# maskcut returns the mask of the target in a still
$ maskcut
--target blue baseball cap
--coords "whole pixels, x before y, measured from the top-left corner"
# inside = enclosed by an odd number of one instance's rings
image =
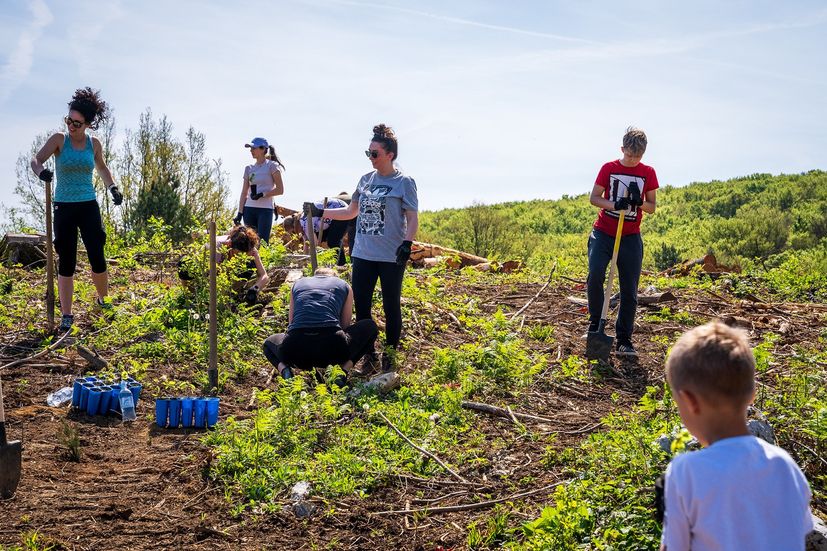
[[[267,148],[269,145],[266,139],[260,137],[256,137],[251,140],[251,142],[244,145],[248,148],[253,148],[262,147]]]

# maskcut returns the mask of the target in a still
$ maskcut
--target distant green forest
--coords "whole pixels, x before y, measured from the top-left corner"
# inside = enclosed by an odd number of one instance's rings
[[[780,267],[791,276],[813,280],[795,282],[805,294],[825,294],[827,265],[827,171],[815,170],[806,173],[783,175],[756,174],[736,179],[692,184],[678,188],[665,186],[658,190],[656,213],[645,216],[642,225],[645,251],[644,268],[655,271],[662,270],[682,260],[699,258],[708,252],[714,253],[720,263],[737,266],[748,272],[763,271],[765,275]],[[539,200],[488,205],[475,204],[466,208],[421,213],[419,238],[498,260],[517,259],[536,269],[545,269],[555,262],[568,273],[584,274],[587,268],[586,242],[599,210],[589,204],[588,194],[556,200]]]

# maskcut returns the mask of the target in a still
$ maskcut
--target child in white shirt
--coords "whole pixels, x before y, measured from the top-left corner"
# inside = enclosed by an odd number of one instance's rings
[[[686,332],[674,346],[666,364],[666,375],[683,423],[705,448],[699,451],[686,453],[674,458],[667,469],[665,487],[665,515],[661,549],[668,551],[748,550],[753,551],[804,550],[806,536],[813,529],[809,505],[811,495],[806,478],[791,457],[783,450],[751,435],[747,428],[746,411],[755,394],[755,362],[746,335],[717,321]]]

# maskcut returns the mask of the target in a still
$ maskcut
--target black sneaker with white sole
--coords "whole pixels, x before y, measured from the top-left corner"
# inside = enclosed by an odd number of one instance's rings
[[[636,358],[638,357],[638,353],[630,342],[626,343],[619,343],[616,348],[615,355],[625,357]]]

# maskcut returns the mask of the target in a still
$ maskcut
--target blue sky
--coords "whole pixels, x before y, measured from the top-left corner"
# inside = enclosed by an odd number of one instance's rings
[[[268,137],[287,166],[283,204],[289,206],[354,188],[359,176],[371,169],[364,155],[374,123],[385,122],[395,127],[400,139],[400,166],[418,181],[421,208],[429,209],[580,194],[590,190],[601,163],[617,157],[623,131],[630,123],[646,129],[651,144],[643,161],[656,167],[661,184],[677,185],[762,172],[797,172],[827,167],[827,5],[822,2],[716,1],[677,2],[403,1],[298,0],[294,1],[178,1],[1,0],[0,23],[0,203],[14,204],[14,162],[37,134],[59,126],[72,91],[86,85],[99,89],[115,111],[120,139],[146,108],[169,117],[181,137],[189,125],[206,134],[209,156],[223,159],[236,199],[248,153],[242,145],[254,136]]]

